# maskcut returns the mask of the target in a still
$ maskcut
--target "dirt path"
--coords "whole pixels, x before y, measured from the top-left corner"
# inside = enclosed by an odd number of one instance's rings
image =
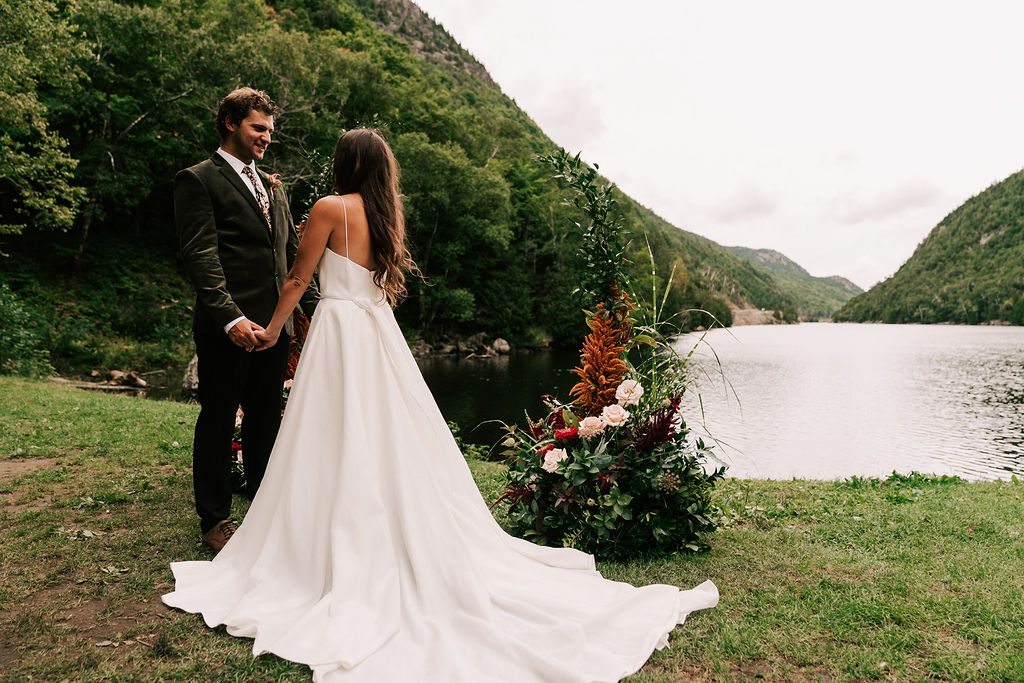
[[[26,458],[20,459],[0,460],[0,480],[13,478],[41,468],[48,468],[53,467],[56,463],[57,458],[38,458],[34,459]]]

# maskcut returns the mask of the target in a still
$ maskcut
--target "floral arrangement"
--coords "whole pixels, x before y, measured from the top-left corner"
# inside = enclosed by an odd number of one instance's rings
[[[625,343],[608,332],[610,316],[598,311],[589,319],[590,329],[577,373],[582,380],[571,390],[577,401],[565,404],[550,396],[544,398],[549,412],[541,421],[529,421],[526,430],[512,426],[504,443],[509,464],[505,491],[495,504],[507,503],[512,528],[523,537],[542,544],[575,547],[605,558],[620,558],[643,553],[664,553],[682,550],[699,551],[707,548],[706,536],[716,528],[716,513],[709,496],[714,483],[724,475],[725,468],[705,469],[711,451],[700,438],[692,439],[681,411],[685,386],[684,358],[660,345],[634,365],[628,362],[625,351],[638,345],[635,338]]]
[[[583,251],[610,254],[614,262],[587,260],[585,266],[591,274],[584,292],[599,299],[586,320],[590,331],[583,343],[580,362],[575,371],[580,380],[570,391],[573,400],[566,404],[551,396],[543,397],[548,413],[536,422],[527,417],[527,427],[509,426],[503,445],[508,464],[505,490],[494,505],[507,504],[511,527],[524,538],[541,544],[574,547],[607,559],[708,548],[706,536],[716,528],[716,510],[709,497],[715,482],[724,476],[725,467],[706,468],[711,449],[699,438],[693,438],[682,414],[682,399],[687,386],[686,359],[675,351],[667,324],[659,320],[656,304],[640,310],[647,322],[640,324],[632,315],[637,309],[621,265],[620,228],[609,217],[610,190],[594,188],[596,175],[582,167],[580,160],[560,152],[546,159],[578,194],[573,203],[592,219],[585,231]]]

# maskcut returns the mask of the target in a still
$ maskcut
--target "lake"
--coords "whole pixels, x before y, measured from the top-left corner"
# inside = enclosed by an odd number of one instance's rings
[[[894,471],[957,475],[970,479],[1008,478],[1013,474],[1024,476],[1024,327],[879,325],[807,323],[798,325],[748,326],[713,331],[702,337],[691,365],[697,386],[687,396],[687,422],[697,433],[709,432],[719,442],[715,449],[732,476],[777,479],[885,476]],[[524,407],[535,417],[543,413],[538,396],[549,392],[567,400],[577,351],[525,353],[489,360],[421,359],[421,367],[445,417],[460,424],[469,441],[492,444],[500,433],[492,424],[473,428],[486,420],[522,421]],[[691,334],[679,340],[679,349],[689,350],[701,337]],[[705,422],[701,425],[698,392],[704,406]]]

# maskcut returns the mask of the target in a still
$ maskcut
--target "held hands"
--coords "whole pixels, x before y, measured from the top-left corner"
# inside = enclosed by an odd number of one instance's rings
[[[261,342],[257,337],[257,333],[265,332],[263,327],[245,318],[243,318],[228,331],[228,336],[231,342],[240,348],[246,351],[261,350],[257,348]]]
[[[262,329],[255,334],[258,341],[255,351],[261,351],[272,347],[277,343],[279,336],[279,331],[272,331],[268,329]]]

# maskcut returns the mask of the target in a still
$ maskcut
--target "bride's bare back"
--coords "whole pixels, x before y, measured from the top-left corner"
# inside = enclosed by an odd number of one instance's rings
[[[331,227],[327,247],[337,254],[345,256],[355,263],[369,270],[375,270],[377,266],[362,198],[357,192],[341,196],[331,195],[320,199],[316,205],[324,210],[317,212],[317,219],[329,223]]]

